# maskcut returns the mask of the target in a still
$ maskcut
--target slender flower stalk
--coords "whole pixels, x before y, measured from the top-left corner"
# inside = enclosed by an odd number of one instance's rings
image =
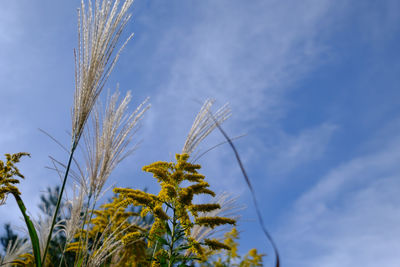
[[[120,1],[116,0],[113,5],[110,1],[102,0],[95,0],[93,8],[91,0],[88,1],[88,8],[86,8],[83,0],[81,0],[81,7],[78,11],[78,34],[79,46],[78,53],[75,52],[75,85],[74,104],[72,110],[72,137],[70,154],[62,185],[53,218],[48,238],[43,257],[42,262],[45,260],[53,231],[71,164],[75,150],[81,137],[86,123],[95,103],[111,73],[117,61],[122,50],[133,35],[130,35],[117,52],[115,55],[114,51],[123,31],[131,16],[127,13],[134,0],[125,0],[120,9],[119,7]]]

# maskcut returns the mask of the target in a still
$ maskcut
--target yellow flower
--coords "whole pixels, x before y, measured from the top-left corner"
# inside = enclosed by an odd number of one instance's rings
[[[234,258],[238,257],[237,250],[238,252],[238,243],[234,241],[234,239],[238,239],[238,233],[236,227],[233,227],[232,230],[224,235],[225,238],[224,243],[225,244],[231,248],[229,252],[230,256],[230,258]]]
[[[195,223],[199,225],[202,225],[207,226],[213,228],[220,225],[228,224],[235,225],[236,223],[236,221],[234,219],[222,217],[217,217],[202,217],[196,218]]]
[[[20,173],[19,169],[14,165],[19,162],[22,156],[30,156],[30,153],[21,152],[14,154],[5,154],[6,158],[6,163],[0,160],[0,202],[2,205],[5,201],[7,194],[11,193],[14,194],[19,195],[21,194],[17,187],[13,184],[18,184],[20,180],[11,177],[17,176],[21,178],[25,177]]]
[[[155,216],[156,217],[160,219],[165,221],[169,219],[168,215],[163,211],[165,210],[163,210],[161,205],[159,205],[154,208],[153,212]]]
[[[136,231],[131,233],[130,233],[126,235],[122,238],[122,242],[126,245],[131,243],[141,238],[142,236],[142,234],[140,232]]]
[[[243,266],[263,266],[262,261],[262,257],[266,255],[264,254],[258,254],[257,249],[253,248],[254,249],[251,249],[245,257],[242,263]]]
[[[220,204],[195,204],[197,205],[192,205],[190,206],[190,210],[196,212],[207,212],[222,208],[221,207]]]
[[[231,248],[225,244],[220,242],[219,241],[215,239],[211,240],[209,239],[205,239],[204,241],[205,245],[206,245],[213,250],[217,250],[222,249],[230,250]]]

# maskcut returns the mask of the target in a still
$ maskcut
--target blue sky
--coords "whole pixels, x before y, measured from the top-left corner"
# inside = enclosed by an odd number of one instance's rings
[[[151,177],[139,171],[142,166],[156,160],[172,160],[174,153],[180,152],[200,102],[210,97],[215,98],[218,106],[230,102],[234,114],[223,126],[231,136],[247,135],[235,142],[255,188],[267,226],[278,244],[284,266],[398,266],[400,226],[400,104],[400,54],[398,50],[400,38],[400,3],[395,0],[371,1],[328,0],[280,1],[226,1],[153,1],[137,0],[132,10],[133,16],[126,33],[134,32],[135,36],[125,49],[107,86],[113,90],[118,82],[121,91],[132,90],[134,107],[149,95],[152,107],[145,117],[136,140],[142,140],[139,149],[116,169],[109,181],[122,186],[148,187],[151,192],[158,189]],[[21,1],[1,0],[0,5],[0,70],[1,113],[0,140],[1,154],[28,151],[33,157],[22,162],[21,169],[27,178],[20,187],[29,210],[36,214],[40,193],[48,186],[60,183],[57,175],[43,167],[50,165],[48,154],[65,161],[68,157],[52,141],[36,129],[43,128],[65,144],[69,145],[70,115],[74,86],[73,50],[76,46],[76,10],[80,1]],[[203,172],[216,191],[227,191],[240,196],[239,203],[247,206],[240,223],[242,252],[254,247],[268,254],[266,266],[272,262],[272,250],[261,235],[249,193],[229,146],[222,146],[202,158]],[[6,206],[0,206],[0,223],[11,221],[20,225],[16,208],[11,198]],[[224,139],[216,131],[201,145],[204,150]]]

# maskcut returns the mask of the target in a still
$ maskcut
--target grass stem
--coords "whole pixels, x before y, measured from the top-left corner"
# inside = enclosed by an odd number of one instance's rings
[[[65,174],[62,185],[57,202],[53,217],[52,222],[50,229],[49,234],[43,256],[42,261],[42,263],[44,263],[46,258],[47,252],[49,248],[50,242],[52,237],[52,233],[57,219],[58,213],[61,203],[64,190],[71,165],[73,157],[73,155],[77,146],[77,142],[73,142],[71,149],[70,155],[66,169]]]

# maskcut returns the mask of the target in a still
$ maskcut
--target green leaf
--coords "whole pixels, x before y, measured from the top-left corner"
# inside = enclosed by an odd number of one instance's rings
[[[37,267],[41,267],[42,266],[40,250],[39,240],[34,226],[28,215],[26,213],[26,208],[20,196],[16,193],[14,194],[13,194],[16,200],[21,212],[23,215],[29,234],[30,237],[33,250],[34,257],[35,259],[35,263]]]
[[[170,227],[167,220],[166,222],[165,220],[165,225],[167,234],[170,236],[172,235]]]
[[[158,236],[157,235],[157,239],[161,244],[166,245],[168,246],[169,244],[167,240],[162,237]]]
[[[77,267],[81,267],[81,266],[83,262],[83,257],[81,257],[78,262],[76,266]]]

